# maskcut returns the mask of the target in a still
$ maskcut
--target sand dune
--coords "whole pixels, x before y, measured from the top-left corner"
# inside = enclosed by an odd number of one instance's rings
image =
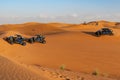
[[[75,24],[64,27],[67,29],[65,30],[88,30],[86,29],[91,30],[89,29],[93,30],[97,30],[102,28],[103,27],[107,27],[111,28],[116,27],[116,22],[100,21],[93,21],[91,22],[79,24]]]
[[[120,46],[120,34],[119,29],[111,28],[114,32],[115,36],[108,36],[96,37],[92,34],[97,30],[103,27],[110,27],[105,25],[104,24],[111,25],[112,27],[114,23],[102,21],[97,22],[101,24],[100,25],[96,25],[97,20],[96,22],[93,22],[85,24],[69,24],[71,25],[65,24],[61,24],[53,23],[55,24],[48,23],[50,24],[34,23],[36,22],[30,23],[6,25],[1,25],[0,29],[1,33],[1,37],[0,42],[1,46],[0,47],[1,62],[1,66],[2,64],[14,66],[13,68],[18,72],[20,77],[24,76],[22,80],[27,80],[28,78],[32,80],[40,80],[46,78],[45,80],[67,80],[68,77],[71,80],[82,80],[77,78],[79,75],[81,79],[83,77],[87,80],[114,80],[113,78],[120,80],[120,64],[119,66],[120,61],[119,57],[120,55],[119,44]],[[50,34],[52,35],[46,35],[46,38],[47,44],[38,44],[40,43],[31,44],[27,43],[27,46],[22,46],[18,44],[11,45],[6,42],[2,39],[5,35],[6,36],[17,34],[20,34],[26,37],[29,37],[36,34],[37,33],[39,33]],[[99,70],[100,74],[99,76],[92,76],[91,74],[95,69]],[[62,71],[59,69],[62,64],[64,64],[69,71]],[[4,69],[8,69],[12,70],[9,72],[14,72],[12,68],[6,67],[4,67],[3,71],[0,75],[4,75],[6,74],[2,74],[4,71]],[[20,80],[13,78],[9,79],[5,78],[5,80]],[[103,77],[104,73],[108,75],[108,77]],[[22,74],[22,70],[25,70],[25,73]],[[21,70],[21,73],[19,73],[19,70]],[[27,78],[23,75],[27,75]],[[51,34],[53,32],[56,34]],[[21,65],[23,64],[27,66],[25,66]],[[62,75],[62,78],[59,76]],[[3,57],[1,56],[5,56],[5,58]],[[10,60],[12,59],[13,61]],[[28,69],[25,68],[27,67]],[[3,77],[4,80],[4,76]]]
[[[73,25],[73,24],[60,23],[48,23],[48,25],[56,27],[67,27]]]
[[[4,57],[0,56],[0,80],[50,80],[48,79],[43,77],[39,77],[41,76],[35,73],[36,72],[31,71],[28,69],[10,60]]]
[[[39,33],[44,34],[48,34],[57,33],[64,32],[64,30],[60,28],[48,25],[49,24],[35,23],[25,23],[23,24],[13,24],[1,25],[0,27],[0,31],[14,31],[17,32],[15,31],[28,35],[30,35],[41,34]]]
[[[68,71],[64,71],[52,69],[47,68],[39,66],[40,65],[32,65],[26,66],[22,64],[20,64],[11,60],[6,58],[7,57],[0,56],[0,80],[69,80],[67,79],[72,80],[79,80],[83,79],[90,80],[88,79],[97,80],[113,80],[115,79],[111,79],[103,77],[97,77],[91,76],[87,74],[82,74],[75,72]]]

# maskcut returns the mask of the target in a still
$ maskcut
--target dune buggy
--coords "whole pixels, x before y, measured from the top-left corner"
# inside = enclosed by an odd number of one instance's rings
[[[45,36],[41,35],[36,35],[30,38],[26,38],[26,41],[30,43],[38,42],[44,44],[46,43]]]
[[[113,35],[113,31],[111,29],[107,28],[102,28],[102,29],[95,32],[95,34],[98,38],[99,37],[103,35]]]
[[[20,35],[16,35],[14,36],[10,36],[3,39],[6,40],[8,43],[13,44],[20,44],[24,46],[26,45],[25,38],[24,38]]]

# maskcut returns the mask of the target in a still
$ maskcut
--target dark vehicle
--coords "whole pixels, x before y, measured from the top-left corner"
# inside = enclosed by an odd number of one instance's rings
[[[5,40],[9,43],[12,44],[17,43],[15,44],[20,44],[24,46],[26,45],[25,39],[20,35],[15,35],[17,36],[10,36],[3,39]]]
[[[99,30],[96,32],[95,33],[96,36],[99,37],[103,35],[113,35],[113,31],[111,29],[107,28],[101,28],[103,29]]]
[[[37,42],[45,44],[46,42],[45,37],[42,35],[36,35],[36,36],[26,39],[27,42],[32,43]]]

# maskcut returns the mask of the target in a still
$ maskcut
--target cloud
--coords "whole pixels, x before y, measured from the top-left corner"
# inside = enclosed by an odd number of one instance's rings
[[[41,14],[37,16],[26,16],[20,17],[22,16],[16,16],[4,17],[0,17],[0,24],[12,23],[16,23],[31,22],[58,22],[73,23],[81,23],[85,21],[87,22],[92,21],[101,20],[116,21],[120,21],[120,14],[116,13],[118,14],[96,14],[98,15],[90,14],[82,14],[84,15],[74,13],[73,14],[63,15],[58,16],[50,15]]]

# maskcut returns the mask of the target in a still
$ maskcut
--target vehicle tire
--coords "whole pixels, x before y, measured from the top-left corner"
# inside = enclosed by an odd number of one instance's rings
[[[15,43],[13,42],[8,42],[12,45]]]
[[[9,37],[8,39],[7,37],[7,41],[11,44],[14,44],[14,38],[13,37]]]
[[[21,44],[21,45],[26,46],[26,43],[24,42],[22,43]]]
[[[44,40],[43,41],[39,41],[41,42],[39,43],[46,44],[46,41]]]
[[[29,43],[33,43],[34,42],[33,38],[30,38],[29,41]]]
[[[112,32],[109,34],[110,36],[114,35]]]
[[[96,32],[95,34],[98,38],[99,37],[101,36],[100,32]]]

